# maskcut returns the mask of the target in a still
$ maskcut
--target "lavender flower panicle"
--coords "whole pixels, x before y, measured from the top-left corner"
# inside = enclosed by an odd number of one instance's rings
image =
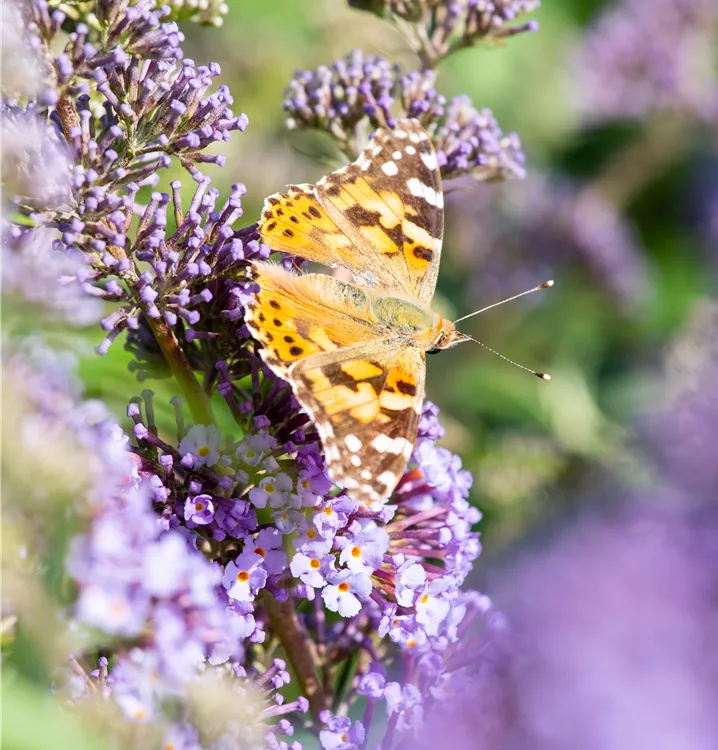
[[[444,0],[350,0],[350,5],[395,19],[413,47],[419,55],[424,68],[433,68],[444,58],[462,48],[469,47],[481,42],[500,40],[527,31],[537,31],[538,25],[534,20],[516,26],[514,22],[518,17],[534,11],[540,6],[540,0],[496,0],[489,2],[482,0],[461,0],[457,3]]]
[[[367,57],[355,51],[331,68],[321,67],[314,71],[298,71],[285,93],[285,110],[288,114],[287,128],[318,128],[331,134],[351,159],[356,156],[366,140],[368,127],[393,127],[392,106],[400,105],[404,115],[419,119],[432,137],[442,175],[446,179],[468,173],[480,180],[503,180],[524,177],[524,157],[518,136],[513,133],[504,135],[490,110],[476,110],[467,97],[457,96],[449,102],[435,89],[436,75],[432,70],[413,71],[401,76],[399,70],[380,57]]]

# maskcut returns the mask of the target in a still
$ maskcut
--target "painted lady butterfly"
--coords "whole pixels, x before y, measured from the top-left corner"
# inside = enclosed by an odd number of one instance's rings
[[[253,278],[260,288],[248,310],[247,323],[255,338],[262,343],[261,356],[272,371],[291,383],[298,400],[314,420],[323,444],[330,476],[357,500],[368,503],[388,498],[404,471],[415,442],[424,394],[426,351],[445,349],[469,338],[430,308],[437,280],[443,235],[443,196],[437,159],[431,141],[417,120],[400,120],[393,129],[380,130],[355,162],[322,178],[316,185],[297,185],[267,199],[258,227],[263,240],[270,248],[331,266],[343,266],[351,271],[357,283],[347,283],[326,274],[295,274],[270,261],[253,263]]]

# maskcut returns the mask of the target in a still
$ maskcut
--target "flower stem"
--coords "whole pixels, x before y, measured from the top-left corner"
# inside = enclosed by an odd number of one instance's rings
[[[163,319],[154,319],[146,316],[147,321],[175,378],[179,382],[195,422],[200,424],[211,425],[214,421],[209,398],[196,378],[187,358],[170,326]]]
[[[315,717],[327,707],[325,694],[316,672],[317,662],[314,645],[300,623],[292,599],[279,603],[265,590],[260,594],[261,605],[267,612],[274,631],[278,636],[299,683],[300,689],[309,702],[310,710]]]

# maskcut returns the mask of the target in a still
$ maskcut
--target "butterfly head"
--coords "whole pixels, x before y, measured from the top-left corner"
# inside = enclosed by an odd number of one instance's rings
[[[453,322],[436,315],[435,319],[435,323],[432,329],[432,338],[426,350],[428,354],[435,354],[442,350],[450,348],[464,341],[470,340],[470,337],[458,331]]]

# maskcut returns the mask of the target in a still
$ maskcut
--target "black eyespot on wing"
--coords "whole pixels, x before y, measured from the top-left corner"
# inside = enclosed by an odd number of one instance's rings
[[[282,234],[287,237],[291,238],[294,237],[294,233],[291,229],[287,228],[283,230]]]
[[[321,213],[319,211],[314,205],[310,206],[308,210],[310,214],[316,218],[320,218],[321,217]]]
[[[299,223],[299,219],[294,215],[292,215],[288,218],[294,223],[297,224]]]
[[[271,299],[273,300],[269,300],[269,305],[275,309],[279,310],[281,307],[279,303],[275,300]]]
[[[297,357],[303,354],[303,348],[298,346],[291,346],[289,350],[290,354],[295,357]]]
[[[285,335],[284,337],[284,341],[287,343],[294,343],[295,339],[291,336],[289,335]]]
[[[276,227],[277,226],[277,222],[276,221],[272,221],[271,223],[267,225],[266,230],[269,232],[273,231]]]
[[[272,320],[274,321],[273,322],[276,327],[280,327],[282,326],[282,322],[280,319],[276,318]]]

